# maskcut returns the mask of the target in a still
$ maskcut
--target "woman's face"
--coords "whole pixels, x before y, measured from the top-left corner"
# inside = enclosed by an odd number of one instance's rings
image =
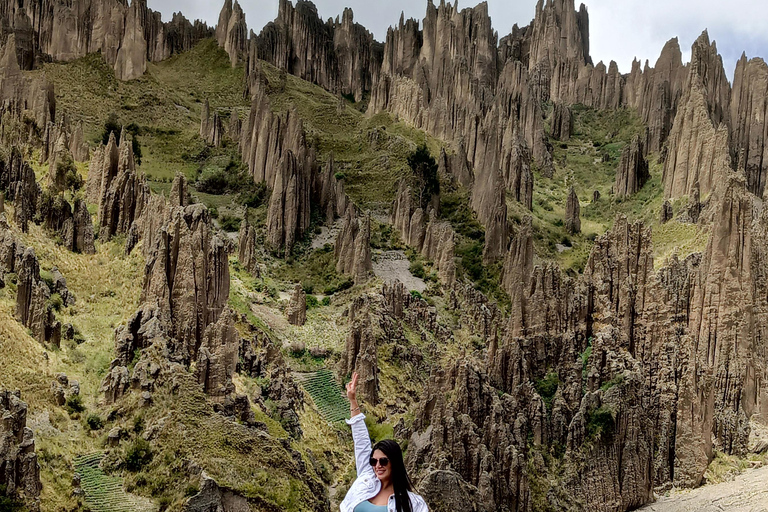
[[[391,461],[386,466],[382,466],[381,462],[377,462],[376,466],[373,466],[373,469],[377,477],[382,483],[389,482],[391,478]],[[388,458],[381,450],[377,449],[373,453],[372,457],[378,461],[379,461],[383,458],[388,459]]]

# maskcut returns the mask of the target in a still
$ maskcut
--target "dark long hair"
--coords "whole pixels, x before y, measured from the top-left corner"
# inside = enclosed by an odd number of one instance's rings
[[[391,477],[393,485],[397,512],[412,512],[408,491],[412,491],[413,489],[405,467],[401,448],[398,443],[393,440],[382,440],[374,445],[371,453],[371,457],[377,449],[384,453],[390,461],[391,469]]]

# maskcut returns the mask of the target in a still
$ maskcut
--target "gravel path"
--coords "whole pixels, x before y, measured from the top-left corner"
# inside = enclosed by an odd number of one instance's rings
[[[747,471],[732,481],[691,490],[673,492],[669,497],[662,497],[655,503],[638,510],[648,512],[768,512],[768,465],[761,468]]]
[[[407,290],[415,290],[422,294],[426,289],[426,283],[422,280],[412,275],[409,269],[411,264],[403,251],[385,251],[373,264],[373,269],[376,276],[380,278],[386,283],[398,280],[403,283]]]

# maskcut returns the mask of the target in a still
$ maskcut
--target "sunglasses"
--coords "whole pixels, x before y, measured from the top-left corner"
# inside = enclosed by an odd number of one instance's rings
[[[379,463],[382,467],[386,467],[389,463],[389,459],[385,457],[378,459],[371,457],[369,460],[370,466],[374,467]]]

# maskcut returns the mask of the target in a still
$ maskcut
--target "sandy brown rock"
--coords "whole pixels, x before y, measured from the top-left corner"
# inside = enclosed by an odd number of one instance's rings
[[[344,180],[337,178],[333,154],[331,154],[322,171],[316,175],[313,195],[314,199],[324,213],[326,225],[332,225],[337,218],[343,216],[347,211],[349,203],[349,199],[345,192]]]
[[[267,227],[267,244],[272,251],[278,254],[289,254],[297,240],[301,238],[309,226],[310,218],[312,190],[317,168],[315,151],[307,146],[302,123],[297,113],[291,111],[284,117],[272,113],[263,87],[255,91],[249,118],[243,129],[240,150],[255,182],[265,182],[272,191],[268,210]]]
[[[725,78],[721,59],[714,44],[710,44],[706,30],[693,45],[690,71],[684,87],[684,91],[669,138],[667,158],[664,167],[663,180],[666,198],[677,198],[691,194],[696,183],[700,188],[701,194],[705,196],[714,190],[716,184],[726,179],[731,163],[729,148],[728,111],[730,88]]]
[[[209,103],[206,98],[201,116],[201,121],[200,136],[205,140],[208,145],[215,147],[220,147],[221,145],[224,129],[222,120],[218,112],[214,112],[211,117]]]
[[[231,251],[231,243],[214,233],[208,211],[203,205],[197,204],[184,208],[178,207],[171,210],[169,220],[149,250],[142,302],[158,305],[162,317],[170,321],[171,327],[168,335],[172,342],[171,350],[180,360],[187,361],[193,360],[207,327],[218,320],[229,297],[230,286],[228,256]]]
[[[41,194],[41,188],[37,182],[34,171],[27,162],[26,163],[17,148],[11,148],[10,154],[7,160],[0,161],[0,188],[7,193],[6,199],[13,202],[14,208],[13,220],[22,232],[27,232],[29,224],[34,218],[38,208],[38,204]]]
[[[432,261],[441,281],[445,286],[450,287],[456,279],[456,268],[454,260],[455,246],[455,233],[450,223],[438,219],[435,210],[431,210],[427,219],[422,208],[415,208],[412,192],[405,182],[401,182],[398,189],[398,193],[393,203],[390,219],[395,229],[399,231],[404,242],[420,252],[427,259]],[[486,234],[486,241],[491,237]],[[503,222],[504,230],[507,224]]]
[[[340,375],[351,375],[354,371],[360,375],[359,388],[361,398],[372,404],[377,404],[379,400],[379,390],[377,352],[377,337],[374,329],[378,326],[373,322],[370,300],[364,296],[354,300],[348,311],[350,326],[350,331],[346,342],[346,346],[340,362]]]
[[[551,120],[551,136],[558,140],[565,141],[569,140],[573,130],[573,115],[570,107],[561,103],[556,103],[554,107]]]
[[[730,117],[732,124],[732,143],[737,155],[737,169],[743,171],[747,179],[748,190],[762,198],[768,176],[768,123],[763,114],[768,107],[768,67],[763,59],[757,58],[748,61],[744,53],[736,65],[730,108]]]
[[[349,204],[336,240],[334,253],[337,262],[336,267],[337,272],[352,276],[356,283],[360,284],[368,280],[373,269],[371,257],[370,240],[370,215],[362,217],[353,204]]]
[[[2,390],[0,394],[0,415],[3,419],[0,429],[0,466],[4,469],[0,475],[0,484],[5,490],[5,495],[21,500],[28,509],[36,512],[40,510],[39,498],[42,488],[40,477],[40,467],[35,449],[34,433],[27,425],[27,404],[21,401],[21,393]]]
[[[257,57],[303,79],[319,85],[332,92],[352,96],[357,102],[370,90],[378,77],[383,57],[383,46],[374,40],[372,34],[362,26],[354,22],[352,9],[345,9],[341,17],[325,22],[320,18],[314,3],[299,0],[295,6],[288,0],[280,0],[277,18],[262,30],[250,52],[249,60]]]
[[[306,296],[305,292],[300,284],[296,284],[292,295],[286,309],[286,315],[289,323],[298,326],[303,326],[306,322],[306,313],[307,309]]]
[[[573,187],[571,187],[567,198],[564,223],[566,231],[571,234],[581,233],[580,206],[579,200]]]
[[[638,192],[650,178],[648,163],[644,155],[644,145],[639,136],[636,136],[629,145],[624,148],[616,175],[614,187],[614,192],[617,197],[623,197],[630,196]]]
[[[29,329],[33,337],[41,343],[50,342],[54,344],[60,340],[61,325],[56,320],[53,312],[48,303],[51,296],[51,291],[46,283],[40,278],[40,269],[38,260],[32,248],[27,248],[15,268],[18,278],[16,304],[16,317],[20,323]]]
[[[204,391],[214,400],[221,400],[233,394],[235,389],[232,379],[236,369],[240,345],[240,336],[235,325],[235,315],[230,309],[226,308],[219,318],[217,322],[208,326],[197,352],[197,362],[195,370],[197,380],[202,386]]]
[[[161,61],[175,54],[191,49],[197,42],[213,35],[213,31],[201,22],[191,23],[178,12],[170,22],[164,23],[160,13],[148,8],[146,2],[139,1],[130,3],[113,0],[91,0],[74,4],[65,3],[54,0],[46,0],[41,3],[23,1],[14,9],[4,9],[0,14],[4,31],[18,40],[20,45],[17,57],[17,65],[27,70],[37,66],[47,59],[58,61],[71,61],[92,53],[100,52],[108,65],[112,66],[118,79],[133,79],[146,69],[147,61]]]
[[[660,221],[659,219],[660,224],[664,224],[672,219],[674,215],[673,209],[671,204],[669,200],[665,200],[662,206],[662,210],[660,216]]]
[[[260,271],[259,262],[257,256],[256,233],[256,229],[250,225],[245,218],[241,224],[238,241],[238,260],[243,267],[256,278],[260,277]]]
[[[244,58],[247,47],[248,32],[244,13],[237,0],[233,4],[231,0],[226,0],[220,12],[218,23],[216,27],[216,38],[219,46],[223,48],[229,56],[233,68]]]
[[[7,111],[18,117],[25,111],[29,111],[38,128],[43,131],[49,122],[53,122],[55,115],[55,98],[53,86],[46,81],[44,77],[34,78],[25,76],[21,72],[17,55],[16,35],[11,33],[5,41],[0,58],[0,96]]]

